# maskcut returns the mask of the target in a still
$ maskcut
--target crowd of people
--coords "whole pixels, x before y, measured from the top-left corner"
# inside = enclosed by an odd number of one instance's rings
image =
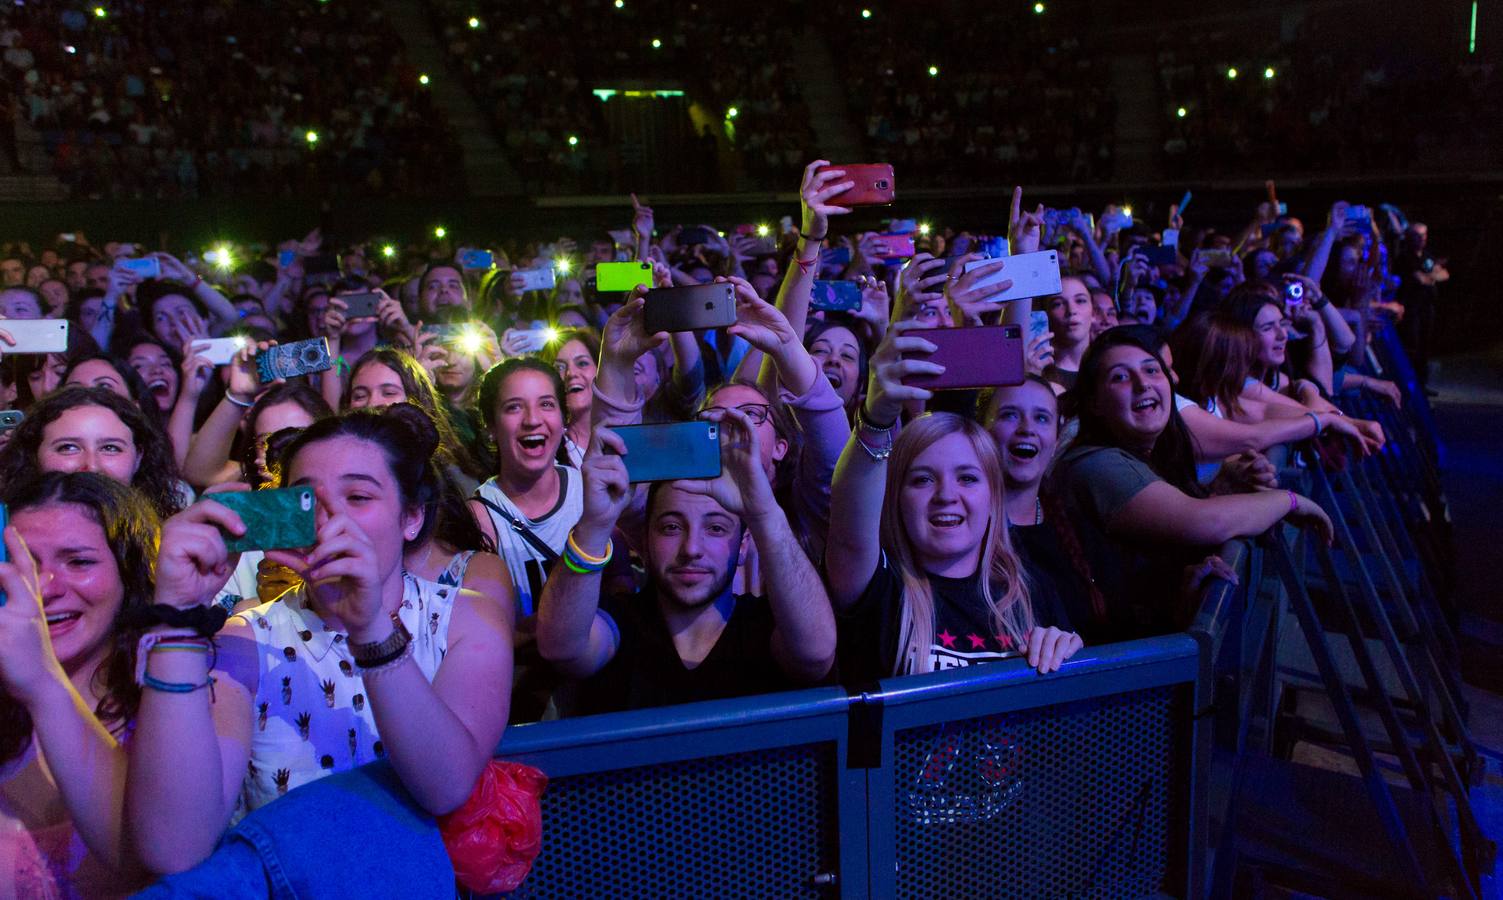
[[[625,242],[593,232],[544,244],[413,245],[392,253],[316,232],[270,245],[220,248],[211,261],[75,232],[41,244],[8,243],[0,256],[0,393],[20,419],[0,435],[0,495],[8,514],[0,582],[0,869],[25,896],[117,896],[164,875],[229,865],[220,837],[332,775],[384,760],[418,808],[439,816],[464,804],[509,724],[930,672],[1020,657],[1044,678],[1082,648],[1181,630],[1207,577],[1230,575],[1215,548],[1286,521],[1330,539],[1331,521],[1313,500],[1278,487],[1269,448],[1304,440],[1368,454],[1386,441],[1379,424],[1342,415],[1333,398],[1357,390],[1399,403],[1397,386],[1363,372],[1367,338],[1386,316],[1418,317],[1447,273],[1426,247],[1424,226],[1348,204],[1281,214],[1271,186],[1240,231],[1173,215],[1161,224],[1029,205],[1015,188],[1009,218],[990,235],[933,229],[907,258],[885,256],[875,233],[840,233],[851,178],[821,159],[803,170],[799,224],[774,245],[659,223],[644,201],[621,213]],[[1016,383],[931,391],[923,381],[975,360],[934,356],[942,330],[1019,325]],[[634,481],[647,459],[629,448],[633,425],[708,422],[716,429],[718,476]],[[734,302],[734,325],[653,333],[648,310],[667,288],[722,284]],[[236,493],[291,488],[314,520],[304,545],[239,548],[277,523],[237,513]],[[1009,253],[1058,252],[1059,293],[998,302],[1011,283]],[[66,351],[16,353],[15,320],[66,320]],[[600,291],[595,267],[618,261],[646,274],[632,291]],[[839,312],[815,297],[817,281],[849,281],[860,302]],[[306,339],[307,371],[274,368],[275,348]],[[227,336],[239,345],[216,363],[208,341]]]
[[[463,188],[463,169],[454,136],[404,55],[402,40],[377,4],[332,4],[278,0],[257,5],[254,15],[235,3],[167,0],[147,4],[13,3],[0,8],[0,93],[9,98],[0,110],[11,122],[17,115],[39,133],[50,168],[72,197],[83,199],[162,199],[240,196],[291,196],[317,187],[322,193],[373,196],[451,196]],[[10,152],[12,170],[25,164],[18,153]]]

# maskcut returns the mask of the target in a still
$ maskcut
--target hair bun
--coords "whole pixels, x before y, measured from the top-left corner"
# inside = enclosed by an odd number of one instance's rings
[[[387,407],[380,415],[383,420],[389,422],[403,433],[402,445],[406,448],[416,452],[419,459],[426,460],[432,457],[439,446],[440,438],[438,429],[432,418],[421,408],[409,402],[401,402]]]

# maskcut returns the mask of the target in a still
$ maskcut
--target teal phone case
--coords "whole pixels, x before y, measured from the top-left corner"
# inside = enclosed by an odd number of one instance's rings
[[[246,527],[245,535],[237,539],[225,533],[226,548],[232,553],[256,550],[299,548],[312,546],[316,539],[314,491],[308,487],[289,488],[213,494],[208,497],[238,513]]]

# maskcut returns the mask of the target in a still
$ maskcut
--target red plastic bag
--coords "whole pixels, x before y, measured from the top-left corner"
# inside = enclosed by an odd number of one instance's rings
[[[483,771],[469,799],[457,810],[439,818],[441,834],[460,884],[471,891],[485,894],[510,892],[521,884],[541,850],[542,827],[540,802],[547,785],[547,776],[538,769],[513,762],[492,760]]]

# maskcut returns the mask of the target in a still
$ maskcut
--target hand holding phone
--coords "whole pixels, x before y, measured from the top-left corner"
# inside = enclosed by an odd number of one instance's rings
[[[829,201],[843,207],[885,205],[891,204],[895,198],[895,176],[891,164],[841,164],[821,167],[815,170],[816,175],[826,169],[839,170],[844,173],[839,177],[840,182],[855,182],[851,187],[833,195]]]
[[[903,378],[902,384],[931,391],[980,388],[1021,384],[1025,376],[1023,331],[1019,325],[1004,325],[925,329],[908,332],[908,336],[924,338],[937,349],[928,353],[918,352],[902,354],[905,359],[920,359],[944,366],[944,372],[935,374],[911,374]]]
[[[269,347],[256,355],[257,372],[261,383],[268,384],[280,379],[288,379],[334,368],[327,340],[322,337]]]

